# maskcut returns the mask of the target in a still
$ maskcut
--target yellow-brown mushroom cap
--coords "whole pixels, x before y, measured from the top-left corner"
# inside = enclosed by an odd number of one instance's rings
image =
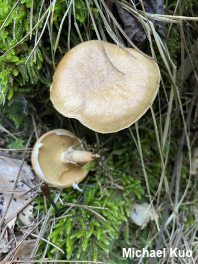
[[[105,56],[98,41],[93,39],[93,41],[83,42],[67,52],[59,64],[56,70],[50,92],[50,98],[54,106],[62,115],[77,119],[86,126],[95,131],[103,133],[115,132],[128,127],[140,118],[147,110],[153,101],[159,88],[160,76],[159,68],[155,62],[147,58],[132,48],[126,48],[130,53],[136,57],[136,59],[131,56],[124,50],[115,45],[103,41],[104,47],[110,59],[117,69],[124,73],[124,75],[118,72],[110,65]]]
[[[81,182],[88,174],[88,169],[83,174],[82,166],[72,163],[68,163],[70,162],[65,163],[61,162],[62,153],[63,153],[73,146],[73,147],[77,147],[78,150],[83,150],[83,147],[81,145],[81,140],[74,135],[74,134],[67,130],[61,129],[57,129],[48,132],[42,135],[36,143],[33,150],[31,160],[32,158],[32,164],[36,174],[45,182],[48,184],[65,188],[72,186],[74,182],[75,183]]]

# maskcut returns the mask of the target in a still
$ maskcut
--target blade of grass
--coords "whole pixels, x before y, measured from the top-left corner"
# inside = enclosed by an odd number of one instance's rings
[[[171,197],[173,190],[176,174],[177,174],[178,164],[180,161],[182,153],[182,149],[184,144],[185,136],[187,141],[189,150],[190,168],[191,166],[191,157],[189,141],[188,136],[186,132],[186,127],[190,126],[189,125],[190,119],[192,113],[192,109],[194,105],[196,96],[197,96],[198,90],[198,83],[196,83],[196,84],[193,95],[188,113],[186,119],[185,126],[183,130],[182,135],[179,142],[177,154],[173,169],[172,175],[171,177],[171,181],[169,189],[169,195]],[[167,199],[165,208],[163,213],[162,222],[159,235],[158,238],[155,250],[157,252],[160,248],[163,234],[166,224],[168,224],[167,219],[170,201],[169,197]],[[155,264],[157,260],[157,257],[153,257],[151,261],[151,264]],[[188,181],[187,187],[183,196],[183,198],[187,191],[188,186],[189,188],[190,181]],[[168,220],[170,221],[170,216]],[[182,200],[181,198],[180,202]]]
[[[95,23],[95,22],[92,12],[90,8],[89,3],[87,0],[85,0],[86,2],[87,8],[88,6],[89,13],[91,17],[92,22],[94,26],[95,31],[101,47],[104,54],[106,58],[109,63],[115,70],[121,74],[125,75],[124,74],[124,73],[120,71],[120,70],[115,67],[109,58],[105,50],[100,37],[97,27]]]
[[[60,36],[62,29],[63,24],[65,19],[67,15],[70,10],[72,3],[73,5],[74,0],[71,0],[69,5],[62,19],[59,29],[55,44],[54,51],[53,55],[54,55],[55,58],[55,55],[58,45],[60,37]]]
[[[2,57],[6,56],[9,52],[17,46],[30,35],[30,31],[28,34],[26,34],[24,38],[23,38],[18,42],[14,45],[7,51],[2,55]],[[37,23],[32,29],[32,32],[36,27],[37,29],[37,27],[39,24],[43,19],[49,10],[51,6],[53,3],[47,8],[47,9],[44,13],[42,17],[41,18]]]
[[[138,122],[135,123],[136,132],[138,143],[138,147],[139,153],[141,160],[142,167],[144,175],[145,180],[148,193],[150,202],[150,205],[152,209],[155,220],[156,225],[158,230],[159,230],[159,226],[158,219],[156,217],[155,210],[153,205],[153,201],[152,200],[149,186],[148,177],[145,167],[144,162],[142,150],[141,145],[139,133]]]
[[[30,13],[30,41],[32,38],[32,26],[33,12],[33,0],[31,0],[31,4]]]
[[[15,4],[6,18],[1,26],[0,31],[1,33],[1,31],[9,18],[12,13],[16,7],[20,0],[18,0]]]

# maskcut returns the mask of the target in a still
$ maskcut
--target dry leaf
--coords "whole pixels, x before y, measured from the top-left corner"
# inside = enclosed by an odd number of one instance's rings
[[[131,209],[129,209],[130,215],[130,217],[135,223],[136,224],[140,226],[145,227],[150,220],[158,219],[158,214],[154,212],[148,203],[138,204],[136,203],[134,207]]]
[[[115,3],[119,15],[124,25],[125,31],[130,40],[135,41],[139,43],[143,42],[146,38],[146,35],[141,23],[130,13],[124,9],[117,3]],[[159,1],[153,0],[143,0],[143,4],[146,12],[152,14],[164,14],[165,10],[164,0],[157,0]],[[154,26],[156,26],[156,31],[164,37],[165,37],[165,23],[155,20],[149,20],[153,22]],[[140,9],[141,9],[140,3],[139,5]],[[136,6],[137,8],[138,10],[138,6]]]
[[[23,240],[22,245],[20,245],[20,247],[15,257],[16,258],[27,255],[31,254],[31,253],[35,246],[35,242],[36,240],[34,239],[32,240]],[[17,242],[16,246],[18,246],[20,243],[21,242]]]
[[[12,194],[13,193],[14,195],[7,212],[5,217],[5,221],[15,214],[32,196],[31,192],[25,193],[30,189],[23,181],[24,181],[30,186],[32,186],[32,182],[30,181],[34,179],[34,177],[29,165],[28,166],[25,162],[22,168],[16,189],[14,191],[14,183],[18,174],[19,169],[21,161],[5,157],[0,157],[0,165],[1,169],[0,174],[0,215],[3,216]],[[22,211],[20,218],[22,222],[26,225],[30,225],[32,220],[31,219],[32,207],[31,205],[26,209],[26,213]],[[11,229],[13,229],[15,222],[16,216],[6,225]],[[24,219],[24,217],[27,213],[27,215]]]
[[[33,217],[32,215],[33,211],[33,205],[29,204],[31,205],[29,205],[25,208],[23,210],[21,213],[19,213],[18,217],[21,222],[26,226],[28,226],[32,223]]]
[[[10,245],[4,249],[4,248],[8,243],[5,238],[2,238],[0,242],[0,251],[3,250],[2,253],[6,253],[9,252],[9,251],[11,247],[11,245]]]

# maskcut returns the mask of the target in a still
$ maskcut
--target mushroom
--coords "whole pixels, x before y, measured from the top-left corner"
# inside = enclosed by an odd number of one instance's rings
[[[50,195],[50,190],[49,186],[45,183],[42,183],[40,187],[41,190],[43,194],[51,203],[55,210],[57,215],[60,216],[60,212],[57,206],[53,200]]]
[[[103,45],[110,59],[117,69],[125,74],[118,73],[110,64],[105,57],[98,40],[91,40],[80,44],[68,51],[59,64],[56,70],[50,92],[50,98],[56,110],[66,117],[75,118],[87,127],[95,131],[103,133],[109,133],[118,131],[130,126],[140,118],[148,109],[152,103],[158,91],[160,79],[160,74],[158,66],[155,61],[147,58],[133,48],[126,48],[136,59],[134,58],[123,49],[110,43],[103,41]]]
[[[60,129],[56,129],[46,133],[40,137],[34,146],[31,159],[34,170],[38,177],[48,184],[65,188],[72,186],[79,189],[77,184],[83,180],[88,174],[89,170],[82,171],[82,167],[87,163],[93,161],[93,156],[92,152],[85,151],[81,143],[81,140],[68,130]]]

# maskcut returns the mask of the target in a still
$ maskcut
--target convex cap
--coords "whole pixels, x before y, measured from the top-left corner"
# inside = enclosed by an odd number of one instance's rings
[[[82,181],[88,174],[89,170],[85,170],[83,173],[82,167],[87,163],[93,160],[92,153],[84,150],[80,139],[76,137],[73,133],[67,130],[61,129],[57,129],[48,132],[41,136],[35,144],[32,154],[31,161],[36,174],[46,183],[51,185],[58,186],[65,188],[69,187]]]
[[[105,56],[98,41],[92,40],[80,44],[68,51],[59,64],[56,70],[50,92],[50,98],[56,110],[66,117],[75,118],[79,120],[82,124],[95,131],[103,133],[109,133],[118,131],[128,127],[139,119],[148,109],[156,96],[159,86],[160,78],[160,74],[158,66],[154,61],[147,58],[133,48],[126,48],[136,59],[121,48],[115,45],[102,41],[104,47],[110,59],[117,69],[124,73],[124,75],[118,72],[110,65]]]

